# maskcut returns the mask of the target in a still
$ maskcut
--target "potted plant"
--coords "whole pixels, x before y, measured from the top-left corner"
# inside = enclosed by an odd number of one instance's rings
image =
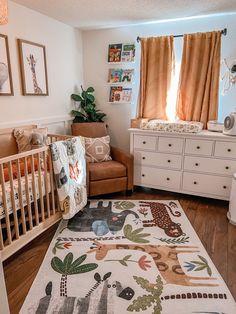
[[[94,92],[94,87],[89,87],[85,91],[81,84],[81,90],[82,90],[81,94],[72,94],[71,99],[79,103],[77,110],[72,110],[72,114],[74,117],[72,127],[72,135],[79,135],[86,136],[86,129],[92,127],[94,130],[94,134],[96,134],[96,129],[100,134],[99,130],[104,130],[104,119],[106,116],[106,114],[97,109],[96,110],[95,98],[93,94]]]

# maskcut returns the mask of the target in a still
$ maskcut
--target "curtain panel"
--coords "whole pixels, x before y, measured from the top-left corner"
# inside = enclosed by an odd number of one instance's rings
[[[209,120],[216,120],[218,115],[219,82],[220,68],[221,33],[220,31],[191,34],[184,35],[184,41],[179,84],[177,96],[177,103],[176,108],[178,119],[189,121],[201,121],[205,128]]]
[[[173,36],[164,36],[160,37],[141,38],[141,58],[140,81],[140,90],[139,109],[138,116],[139,118],[160,119],[167,119],[166,113],[167,97],[171,82],[172,71],[174,66],[174,51],[173,46],[174,40]]]

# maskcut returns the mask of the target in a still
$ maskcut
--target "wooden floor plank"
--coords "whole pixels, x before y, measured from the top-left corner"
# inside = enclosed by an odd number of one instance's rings
[[[135,200],[139,199],[168,200],[178,200],[183,208],[187,216],[217,268],[222,275],[232,294],[236,300],[236,226],[229,225],[226,215],[228,207],[228,203],[224,201],[215,200],[161,191],[150,189],[145,189],[137,188],[132,196],[128,197],[121,193],[99,197],[106,199],[126,199]],[[54,226],[44,233],[4,263],[4,268],[11,314],[17,314],[22,305],[32,283],[43,260],[45,254],[57,227],[58,226]]]

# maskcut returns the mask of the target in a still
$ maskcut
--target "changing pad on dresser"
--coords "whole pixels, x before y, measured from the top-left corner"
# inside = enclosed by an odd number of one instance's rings
[[[165,132],[184,133],[196,133],[200,132],[203,128],[203,123],[194,121],[186,121],[178,120],[180,121],[170,122],[171,121],[153,119],[153,120],[146,121],[142,121],[140,125],[140,129],[145,129],[159,131]]]

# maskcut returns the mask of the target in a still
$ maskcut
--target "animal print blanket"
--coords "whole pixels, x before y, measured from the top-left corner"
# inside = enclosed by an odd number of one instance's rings
[[[73,138],[62,141],[55,142],[50,145],[52,156],[54,173],[60,205],[61,211],[62,209],[64,219],[69,219],[71,218],[86,205],[87,201],[86,180],[86,172],[85,149],[84,143],[82,138],[78,137]]]
[[[159,314],[188,314],[193,313],[236,314],[236,308],[233,298],[185,215],[178,201],[128,201],[92,200],[86,205],[85,210],[78,213],[70,220],[62,221],[51,243],[43,263],[21,310],[20,314],[54,314],[58,313],[73,314],[123,314],[128,313]]]

